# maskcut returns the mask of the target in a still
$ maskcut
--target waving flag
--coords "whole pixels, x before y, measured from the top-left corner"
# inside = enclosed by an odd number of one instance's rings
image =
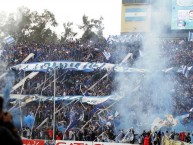
[[[5,38],[5,42],[8,44],[11,44],[15,42],[14,38],[10,36]]]
[[[162,119],[158,117],[154,120],[151,127],[151,131],[154,132],[160,129],[165,126],[169,127],[173,127],[177,125],[178,124],[178,120],[173,117],[174,116],[170,114],[166,114],[164,119]]]
[[[188,39],[188,41],[193,41],[193,32],[189,32]]]
[[[65,131],[63,132],[66,132],[70,130],[72,128],[77,124],[77,120],[75,116],[75,113],[74,112],[70,112],[70,122]]]
[[[125,11],[125,21],[142,21],[146,20],[147,14],[147,9],[145,8],[127,8]]]

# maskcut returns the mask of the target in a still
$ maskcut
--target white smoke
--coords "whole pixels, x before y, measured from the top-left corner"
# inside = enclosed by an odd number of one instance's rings
[[[174,86],[173,82],[171,80],[171,75],[164,74],[161,70],[167,68],[167,64],[168,60],[167,56],[164,56],[162,50],[160,36],[163,32],[165,27],[167,23],[165,21],[163,24],[163,18],[169,15],[169,9],[164,9],[163,5],[169,5],[164,1],[159,1],[153,5],[159,6],[156,12],[152,10],[152,17],[154,26],[154,30],[144,36],[142,45],[142,49],[141,51],[143,55],[138,58],[135,62],[132,67],[146,69],[151,72],[144,74],[117,74],[116,79],[118,87],[118,92],[117,93],[123,95],[124,99],[115,107],[120,113],[121,118],[119,128],[124,129],[134,127],[137,132],[141,132],[144,130],[150,130],[152,122],[156,117],[160,116],[164,116],[167,114],[171,114],[173,109],[172,90]]]

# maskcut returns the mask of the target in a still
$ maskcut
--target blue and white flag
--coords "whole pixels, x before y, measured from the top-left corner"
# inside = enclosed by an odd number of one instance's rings
[[[185,77],[188,77],[190,72],[191,70],[192,72],[192,65],[191,67],[187,67],[186,65],[184,66],[183,67],[182,73],[183,73]]]
[[[77,119],[76,119],[74,110],[71,109],[69,118],[70,120],[70,122],[65,131],[66,132],[70,130],[72,128],[77,124]]]
[[[5,38],[5,42],[8,44],[11,44],[15,42],[14,38],[10,36]]]
[[[145,8],[127,8],[125,11],[125,21],[142,21],[146,20],[147,16],[147,9]]]
[[[111,56],[111,55],[108,51],[104,50],[103,53],[104,57],[105,55],[106,60],[109,60]]]
[[[193,41],[193,32],[190,32],[189,30],[188,41]]]
[[[106,125],[107,121],[106,118],[102,117],[99,113],[98,116],[98,117],[100,124],[105,125]]]

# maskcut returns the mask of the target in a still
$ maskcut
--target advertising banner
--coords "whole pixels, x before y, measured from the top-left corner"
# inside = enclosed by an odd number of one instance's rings
[[[189,30],[193,29],[193,0],[172,0],[172,18],[171,29],[176,30]]]
[[[92,142],[82,141],[68,141],[56,140],[56,145],[92,145]]]
[[[42,140],[32,140],[24,139],[23,141],[23,145],[121,145],[122,143],[105,142],[96,142],[82,141],[78,141],[62,140],[44,140],[46,141]],[[130,144],[124,143],[124,145],[132,145]],[[166,143],[165,145],[167,145]]]
[[[44,143],[44,140],[32,140],[24,139],[22,140],[23,144],[24,145],[44,145],[45,141]]]

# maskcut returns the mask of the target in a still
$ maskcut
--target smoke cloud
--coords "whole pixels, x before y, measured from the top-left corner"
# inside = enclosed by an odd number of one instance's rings
[[[145,35],[144,35],[140,52],[144,55],[140,55],[134,63],[132,67],[136,68],[140,68],[147,69],[150,73],[142,74],[117,74],[116,79],[118,86],[118,92],[115,92],[125,97],[116,106],[116,108],[120,114],[121,122],[119,126],[120,129],[124,129],[133,127],[139,134],[144,130],[150,130],[153,120],[157,117],[163,117],[168,114],[172,114],[173,110],[172,90],[174,86],[172,79],[172,75],[164,74],[161,70],[167,68],[168,58],[163,55],[160,38],[162,33],[165,31],[165,27],[168,23],[167,22],[167,17],[165,22],[159,18],[164,18],[169,15],[171,9],[168,9],[163,6],[170,5],[166,1],[160,0],[153,4],[157,9],[156,11],[152,10],[152,26],[153,31]]]

